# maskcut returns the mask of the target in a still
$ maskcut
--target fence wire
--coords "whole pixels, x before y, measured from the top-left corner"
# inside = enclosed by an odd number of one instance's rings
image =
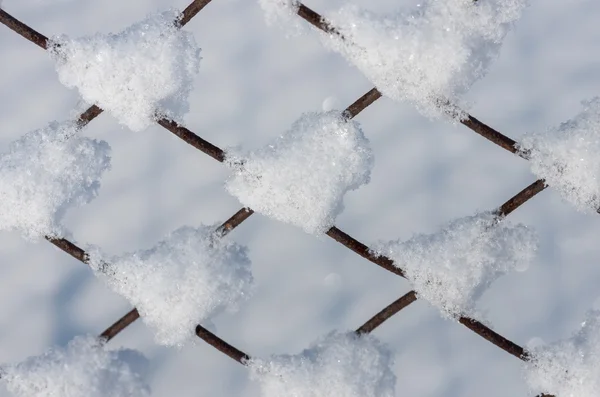
[[[364,244],[338,228],[334,226],[325,233],[334,240],[370,262],[398,276],[406,277],[402,269],[402,264],[397,264],[389,257],[376,255]],[[460,115],[459,122],[474,132],[500,147],[528,161],[528,155],[517,150],[516,141],[489,126],[455,106],[451,106],[453,112],[452,116]],[[159,118],[157,123],[189,145],[220,162],[225,162],[225,154],[224,150],[200,137],[187,128],[168,118]],[[526,361],[530,359],[525,349],[475,319],[461,316],[458,321],[467,328],[499,348],[521,360]],[[370,333],[390,318],[417,300],[416,291],[410,291],[384,308],[354,331],[360,334]],[[536,180],[498,207],[494,212],[499,222],[533,197],[542,192],[547,186],[544,180]],[[44,50],[48,49],[48,38],[0,8],[0,23]],[[195,332],[197,336],[224,354],[244,365],[251,356],[220,338],[200,325],[197,325]],[[318,13],[301,3],[297,3],[297,15],[322,32],[343,38],[336,28]],[[365,109],[378,100],[382,95],[376,88],[372,88],[345,109],[342,114],[349,120],[357,116]],[[107,343],[139,318],[138,310],[134,308],[101,333],[100,337]],[[87,265],[90,258],[86,251],[67,239],[47,236],[46,240],[66,253]],[[252,208],[242,208],[215,230],[216,238],[223,238],[254,214]],[[178,23],[178,27],[183,27],[193,19],[211,0],[195,0],[184,10]],[[81,129],[101,114],[103,110],[94,104],[77,117],[77,125]],[[449,102],[441,97],[438,102],[446,109]],[[541,395],[548,397],[552,395]]]

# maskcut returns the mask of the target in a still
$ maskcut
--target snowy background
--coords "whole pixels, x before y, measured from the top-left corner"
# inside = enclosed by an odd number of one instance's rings
[[[259,147],[289,128],[302,112],[320,110],[327,97],[343,109],[373,86],[360,73],[321,45],[316,34],[287,39],[280,28],[266,26],[262,11],[255,0],[213,0],[185,29],[193,33],[203,53],[185,124],[188,128],[218,146]],[[494,208],[535,180],[526,162],[489,143],[466,128],[428,120],[411,107],[382,98],[358,116],[376,158],[371,183],[345,196],[346,209],[336,222],[339,227],[367,244],[380,240],[407,239],[417,232],[432,232],[451,219]],[[255,295],[235,314],[223,314],[214,321],[218,335],[252,355],[297,353],[316,338],[332,330],[355,329],[377,311],[409,290],[407,282],[369,263],[326,237],[318,239],[297,228],[255,215],[230,235],[237,242],[249,246],[257,287]],[[104,176],[99,197],[90,204],[70,211],[64,221],[78,243],[94,244],[115,255],[152,246],[167,233],[183,225],[195,226],[223,221],[241,207],[223,188],[227,168],[187,145],[157,125],[136,133],[119,126],[110,115],[104,113],[84,131],[87,136],[108,140],[112,148],[112,170]],[[580,101],[600,94],[599,3],[591,0],[546,2],[534,0],[508,38],[488,76],[474,85],[467,98],[473,103],[471,114],[513,138],[559,124],[581,111]],[[580,214],[550,188],[511,215],[511,221],[535,226],[540,236],[540,253],[527,272],[510,274],[498,280],[482,298],[479,306],[495,330],[523,346],[534,337],[549,342],[571,336],[600,295],[600,248],[595,237],[600,230],[600,217]],[[0,234],[0,362],[17,362],[86,333],[98,334],[132,307],[95,277],[88,268],[47,243],[26,243],[15,233]],[[373,333],[396,350],[397,395],[432,396],[529,395],[519,361],[456,323],[442,318],[432,306],[419,300]],[[67,119],[78,106],[79,95],[60,84],[47,53],[0,25],[0,149],[4,152],[12,140],[53,120]],[[257,386],[248,380],[247,370],[201,341],[180,350],[157,346],[150,331],[139,320],[110,344],[139,349],[149,358],[153,396],[259,395]],[[183,9],[187,1],[3,0],[4,9],[46,35],[65,33],[71,36],[118,31],[152,12],[172,6]],[[413,0],[353,0],[379,12],[417,3]],[[306,5],[322,13],[343,4],[337,0],[312,0]]]

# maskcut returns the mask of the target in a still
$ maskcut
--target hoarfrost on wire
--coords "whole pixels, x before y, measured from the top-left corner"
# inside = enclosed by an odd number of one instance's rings
[[[229,193],[238,198],[243,205],[251,208],[257,212],[281,221],[301,227],[304,231],[317,235],[324,233],[334,224],[335,219],[343,210],[343,198],[346,193],[368,183],[373,165],[373,156],[367,140],[357,122],[344,119],[337,110],[323,113],[307,113],[300,117],[287,132],[259,150],[247,153],[238,152],[231,150],[227,152],[226,162],[233,170],[233,175],[226,181],[226,188]]]
[[[31,357],[20,363],[3,366],[0,370],[1,378],[6,384],[8,390],[18,397],[102,397],[106,396],[117,397],[144,397],[150,395],[149,387],[144,383],[147,361],[142,354],[132,350],[109,350],[94,336],[81,336],[75,338],[65,347],[56,347],[39,356]]]
[[[273,356],[267,359],[254,358],[248,362],[251,378],[259,383],[262,397],[279,397],[284,395],[292,397],[394,397],[396,379],[392,370],[393,357],[390,351],[372,335],[357,335],[352,332],[347,333],[333,332],[314,343],[307,349],[296,355],[283,355]]]
[[[99,250],[94,248],[90,250],[90,265],[98,276],[105,280],[112,289],[126,298],[137,308],[143,321],[155,332],[155,338],[158,343],[173,346],[181,346],[194,336],[196,325],[225,310],[232,311],[251,294],[253,285],[250,263],[244,247],[217,237],[214,233],[216,227],[202,226],[198,228],[182,227],[173,232],[151,249],[138,251],[115,257],[109,257],[101,254]]]
[[[110,148],[106,142],[79,136],[75,122],[52,122],[46,127],[28,133],[10,144],[8,151],[0,155],[0,226],[0,230],[19,231],[24,237],[33,239],[44,236],[57,236],[63,233],[60,223],[68,207],[85,204],[98,195],[101,175],[110,167]]]
[[[519,144],[520,151],[530,159],[531,170],[538,178],[543,179],[567,201],[574,205],[577,210],[584,212],[596,212],[600,207],[600,98],[597,97],[590,101],[584,102],[584,110],[570,120],[546,132],[526,134]]]
[[[523,271],[533,259],[537,248],[537,237],[533,230],[521,224],[512,227],[504,221],[500,222],[493,213],[482,213],[477,215],[457,219],[451,222],[438,233],[427,235],[419,234],[404,242],[394,241],[376,244],[372,251],[379,255],[385,255],[393,259],[396,266],[402,269],[418,295],[440,310],[445,317],[453,318],[476,315],[475,302],[489,286],[492,282],[504,274],[514,270]]]
[[[383,95],[398,101],[407,100],[416,105],[419,111],[430,117],[438,116],[442,111],[455,112],[449,103],[455,103],[476,81],[484,76],[499,52],[503,39],[514,22],[518,20],[528,0],[492,0],[475,2],[471,0],[430,0],[421,2],[415,10],[401,10],[390,15],[380,15],[353,5],[348,5],[325,15],[339,34],[322,34],[323,42],[325,46],[341,54],[367,77]]]
[[[179,29],[178,24],[181,15],[173,10],[152,15],[116,34],[99,34],[72,39],[64,35],[53,38],[49,44],[50,52],[56,63],[56,68],[61,83],[70,88],[77,88],[83,99],[88,103],[95,104],[111,113],[120,123],[135,131],[142,130],[150,125],[158,117],[168,116],[179,121],[189,108],[187,100],[200,64],[200,51],[191,33]]]
[[[547,345],[535,347],[528,352],[530,358],[525,364],[525,374],[528,385],[534,394],[551,393],[559,397],[582,396],[596,396],[600,394],[600,311],[594,310],[588,313],[587,318],[582,324],[581,329],[570,338]]]

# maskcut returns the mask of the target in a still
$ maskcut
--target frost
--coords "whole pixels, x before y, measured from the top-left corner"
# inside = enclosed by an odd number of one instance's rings
[[[559,397],[582,396],[596,396],[600,394],[600,311],[594,310],[589,312],[586,321],[582,323],[581,329],[571,338],[548,345],[534,348],[529,351],[530,361],[525,363],[525,375],[530,388],[535,393],[551,393]]]
[[[596,97],[592,101],[584,102],[585,107],[583,111],[570,120],[544,133],[530,133],[525,135],[519,144],[519,149],[529,158],[532,171],[536,176],[546,181],[548,185],[557,190],[564,199],[574,205],[579,211],[588,212],[596,212],[600,207],[600,98]]]
[[[110,148],[106,142],[94,140],[76,135],[77,129],[76,124],[71,122],[58,123],[54,122],[45,127],[28,133],[10,144],[8,151],[0,155],[0,230],[19,231],[24,237],[32,239],[46,235],[55,236],[62,234],[60,222],[68,207],[87,203],[97,195],[102,174],[110,167]]]
[[[297,355],[284,355],[274,356],[268,359],[253,359],[247,363],[251,372],[251,378],[258,381],[261,387],[262,397],[395,397],[394,391],[396,379],[391,369],[393,362],[392,355],[385,346],[372,336],[368,335],[359,336],[354,333],[342,333],[334,332],[319,340],[308,349]]]
[[[394,241],[377,245],[373,251],[380,255],[385,255],[393,259],[396,265],[403,270],[419,296],[438,308],[447,317],[469,316],[475,314],[474,302],[493,281],[509,271],[524,270],[534,256],[537,248],[537,241],[535,233],[524,225],[510,226],[504,221],[499,223],[492,213],[484,213],[455,220],[437,233],[430,235],[418,234],[406,242]]]
[[[490,0],[475,2],[471,0],[431,0],[422,2],[415,10],[402,10],[390,15],[379,15],[352,5],[346,6],[326,16],[341,35],[331,34],[323,35],[323,42],[325,46],[341,54],[354,65],[386,96],[398,101],[407,100],[415,104],[420,111],[429,117],[439,115],[441,110],[449,111],[447,100],[454,102],[471,87],[474,82],[485,75],[491,63],[498,55],[502,41],[511,26],[520,16],[528,0]]]
[[[80,38],[71,39],[64,35],[53,38],[50,48],[61,83],[70,88],[76,87],[86,102],[95,104],[111,113],[122,124],[137,132],[152,124],[158,114],[180,119],[188,110],[187,100],[199,67],[200,52],[191,33],[179,29],[176,22],[179,18],[179,13],[171,11],[152,15],[145,19],[116,34],[97,34]]]
[[[151,249],[129,253],[118,257],[104,257],[96,250],[90,250],[90,264],[98,276],[106,280],[110,287],[130,301],[138,310],[144,322],[155,331],[156,342],[166,345],[181,345],[193,337],[196,325],[226,309],[235,310],[238,304],[248,297],[252,291],[253,279],[245,248],[214,236],[215,227],[203,226],[198,228],[183,227],[173,232]]]
[[[280,221],[298,226],[309,233],[317,234],[325,233],[334,223],[335,219],[343,210],[343,198],[346,192],[356,189],[369,182],[373,159],[369,143],[363,134],[358,123],[346,120],[336,111],[322,113],[311,113],[305,114],[293,124],[291,129],[263,148],[249,153],[240,153],[228,152],[226,162],[233,168],[234,173],[226,183],[226,189],[244,205],[260,213]]]
[[[14,365],[9,365],[2,368],[2,379],[6,384],[8,390],[18,397],[102,397],[106,396],[119,397],[150,396],[150,390],[142,381],[144,375],[141,370],[145,365],[146,360],[140,353],[130,350],[111,351],[106,349],[97,338],[90,336],[74,338],[65,348],[53,348],[40,356],[27,358],[24,362]]]

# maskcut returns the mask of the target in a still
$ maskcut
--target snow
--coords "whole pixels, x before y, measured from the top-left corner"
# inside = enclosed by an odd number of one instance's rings
[[[559,397],[582,396],[596,396],[600,394],[600,311],[594,309],[588,313],[587,318],[582,324],[581,329],[570,338],[547,345],[535,347],[529,351],[531,358],[530,362],[525,363],[525,373],[527,382],[533,394],[550,393]]]
[[[342,38],[334,34],[322,34],[323,43],[328,48],[341,54],[361,71],[383,95],[397,101],[407,100],[415,105],[424,114],[431,117],[439,115],[441,110],[453,110],[445,102],[458,103],[459,99],[475,82],[486,74],[492,62],[498,55],[503,39],[514,22],[518,20],[528,0],[490,0],[475,2],[471,0],[430,0],[421,2],[414,10],[404,9],[388,14],[378,14],[350,4],[324,16],[340,31]]]
[[[146,359],[138,352],[131,350],[108,350],[94,336],[79,336],[74,339],[65,347],[56,347],[39,356],[29,358],[18,364],[3,366],[2,371],[2,379],[6,384],[8,390],[18,397],[102,397],[106,396],[117,397],[125,397],[150,396],[150,390],[143,382],[144,370]]]
[[[60,236],[63,232],[60,222],[68,207],[85,204],[98,195],[101,175],[110,168],[110,148],[107,143],[80,136],[74,122],[52,122],[48,126],[28,133],[10,144],[7,151],[0,155],[0,226],[0,230],[19,231],[25,238],[34,239],[44,236]]]
[[[357,336],[354,332],[347,333],[333,332],[314,343],[307,349],[296,355],[280,355],[265,359],[253,359],[248,362],[252,379],[259,383],[262,397],[278,397],[282,396],[301,397],[394,397],[396,379],[392,370],[393,357],[390,351],[384,345],[371,335]]]
[[[402,269],[418,295],[440,310],[445,317],[450,318],[476,315],[475,306],[476,301],[491,284],[495,280],[502,275],[511,271],[524,271],[533,258],[537,249],[537,237],[533,230],[521,224],[512,227],[506,221],[498,222],[496,217],[490,213],[482,213],[477,215],[456,219],[434,234],[419,234],[404,242],[392,241],[375,245],[372,251],[379,255],[385,255],[394,260],[396,266]]]
[[[289,130],[265,146],[255,151],[245,153],[228,150],[226,162],[232,169],[233,173],[226,183],[226,190],[234,196],[245,206],[274,219],[300,227],[308,233],[319,235],[326,232],[334,223],[336,218],[343,210],[343,198],[346,193],[368,183],[373,165],[373,157],[369,144],[357,122],[344,120],[338,110],[322,113],[307,113],[302,115]]]
[[[525,134],[519,145],[519,149],[529,158],[532,172],[539,178],[544,179],[549,186],[558,191],[561,196],[578,210],[584,212],[596,212],[600,207],[600,98],[597,97],[584,103],[584,110],[570,120],[546,132]]]
[[[264,12],[266,22],[270,25],[277,24],[284,26],[288,29],[293,28],[293,31],[298,32],[301,25],[296,16],[299,2],[296,0],[258,0],[259,4]]]
[[[195,326],[227,309],[232,311],[252,293],[253,280],[246,248],[234,243],[215,237],[214,232],[217,226],[203,226],[198,228],[184,227],[177,229],[160,242],[150,249],[132,252],[116,257],[110,257],[103,254],[97,249],[90,249],[90,265],[99,277],[105,280],[112,289],[126,298],[137,308],[143,321],[154,331],[156,341],[161,344],[171,346],[181,346],[195,335]]]
[[[158,113],[180,121],[188,109],[188,96],[193,86],[194,78],[198,72],[200,60],[200,51],[191,33],[178,29],[176,23],[180,14],[174,10],[166,12],[154,14],[116,34],[100,34],[72,39],[65,35],[54,37],[50,44],[50,53],[56,64],[56,68],[61,83],[70,88],[77,88],[80,94],[86,102],[95,104],[109,112],[122,124],[135,131],[143,130],[153,123]]]

